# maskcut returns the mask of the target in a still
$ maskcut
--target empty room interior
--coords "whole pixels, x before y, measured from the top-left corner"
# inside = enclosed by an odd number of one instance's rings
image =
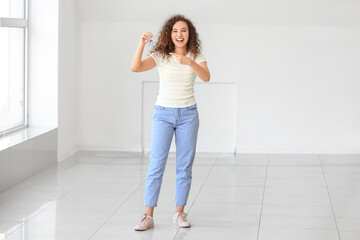
[[[360,240],[360,2],[352,0],[275,1],[255,0],[194,1],[136,0],[131,1],[99,0],[0,0],[0,240],[130,240],[134,239],[171,240]],[[170,25],[170,18],[179,14],[189,20],[175,20]]]

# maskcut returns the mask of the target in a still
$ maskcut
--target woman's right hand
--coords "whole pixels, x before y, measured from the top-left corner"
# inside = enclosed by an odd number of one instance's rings
[[[140,40],[139,44],[135,53],[132,59],[131,66],[131,70],[134,72],[143,72],[151,69],[155,67],[156,63],[154,59],[150,56],[149,55],[146,59],[142,60],[142,56],[145,45],[151,40],[153,36],[152,33],[148,32],[144,32],[141,37]]]
[[[153,36],[151,32],[144,32],[141,37],[140,42],[142,44],[145,46],[151,39]]]

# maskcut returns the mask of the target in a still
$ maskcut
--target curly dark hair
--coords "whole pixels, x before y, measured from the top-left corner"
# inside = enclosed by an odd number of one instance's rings
[[[170,56],[170,53],[175,50],[175,46],[171,38],[172,29],[175,23],[179,21],[183,21],[187,23],[189,30],[189,39],[187,43],[187,49],[195,59],[201,51],[201,43],[196,29],[190,19],[187,18],[183,15],[178,14],[168,18],[163,26],[161,31],[159,35],[158,41],[154,47],[149,53],[158,53],[164,59]]]

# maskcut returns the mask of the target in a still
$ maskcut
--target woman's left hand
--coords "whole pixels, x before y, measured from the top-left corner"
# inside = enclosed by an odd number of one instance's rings
[[[170,53],[171,55],[176,57],[177,61],[181,64],[186,65],[191,65],[193,61],[192,59],[183,55],[178,54],[174,53]]]

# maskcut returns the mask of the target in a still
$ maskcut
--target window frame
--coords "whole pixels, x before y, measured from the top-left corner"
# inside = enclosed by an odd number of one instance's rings
[[[8,18],[0,17],[0,27],[15,28],[23,28],[24,30],[24,61],[23,66],[24,74],[23,78],[24,84],[24,122],[22,125],[18,126],[2,131],[0,131],[0,138],[8,135],[15,132],[28,127],[28,75],[29,77],[28,68],[28,51],[29,53],[28,46],[29,46],[28,39],[28,24],[29,26],[28,17],[28,0],[23,0],[24,2],[24,18]]]

